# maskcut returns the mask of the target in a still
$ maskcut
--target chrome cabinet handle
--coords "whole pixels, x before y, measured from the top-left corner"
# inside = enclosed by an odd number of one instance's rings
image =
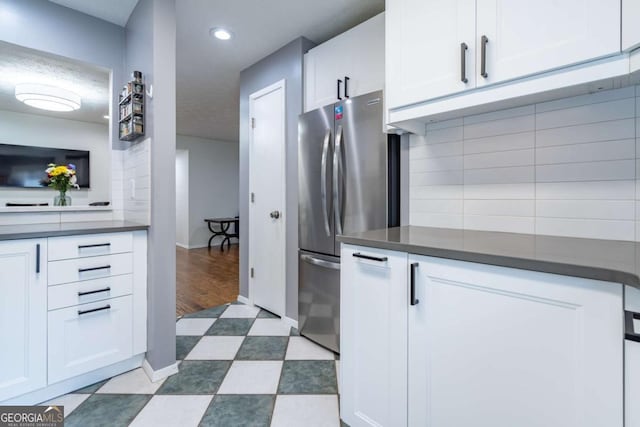
[[[461,81],[464,83],[468,83],[468,80],[466,76],[466,52],[468,49],[468,47],[466,43],[462,42],[460,46],[461,50],[460,54],[461,56]]]
[[[280,218],[280,212],[276,210],[277,211],[273,211],[270,213],[270,217],[273,219],[277,219]]]
[[[327,176],[327,162],[330,139],[331,133],[331,129],[327,129],[324,139],[323,146],[321,161],[321,196],[325,231],[328,237],[331,237],[331,232],[329,220],[329,214],[328,210],[326,182]]]
[[[483,78],[487,78],[488,76],[486,69],[486,46],[489,41],[486,35],[481,36],[481,71],[480,73]]]
[[[419,263],[412,263],[410,266],[410,305],[413,306],[418,305],[419,301],[416,297],[416,271],[419,265]]]

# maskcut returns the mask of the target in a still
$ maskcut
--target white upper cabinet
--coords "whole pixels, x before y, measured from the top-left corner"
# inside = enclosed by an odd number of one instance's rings
[[[637,24],[640,22],[640,1],[636,0],[622,0],[622,50],[631,50],[640,46],[640,25]]]
[[[621,28],[620,17],[621,0],[540,0],[525,4],[508,0],[477,0],[477,26],[476,51],[478,76],[477,85],[482,86],[526,76],[619,53]],[[482,77],[483,37],[486,37],[486,77]]]
[[[390,109],[466,90],[475,87],[476,76],[475,53],[476,48],[475,13],[475,0],[387,0],[386,7],[387,31],[386,40],[387,64],[386,102]]]
[[[385,34],[384,29],[385,23],[384,12],[314,48],[304,55],[304,112],[328,105],[345,98],[352,97],[383,89],[384,85],[384,66],[385,62],[384,51]]]
[[[47,269],[46,255],[47,251],[47,239],[0,242],[0,341],[2,345],[0,352],[0,401],[44,387],[47,380]]]

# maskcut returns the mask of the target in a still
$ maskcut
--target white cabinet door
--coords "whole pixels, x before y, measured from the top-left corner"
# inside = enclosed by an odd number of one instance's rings
[[[341,255],[341,418],[352,427],[374,426],[381,427],[401,427],[407,425],[406,413],[407,397],[407,342],[406,329],[408,300],[407,285],[407,254],[370,248],[343,245]]]
[[[486,78],[478,77],[477,82],[478,86],[504,81],[591,60],[620,52],[621,16],[620,0],[540,0],[533,2],[527,2],[508,0],[477,0],[477,35],[476,39],[477,71],[481,75],[482,37],[486,36],[488,40],[486,47]]]
[[[47,305],[46,260],[47,246],[46,239],[0,242],[0,346],[0,401],[26,393],[46,386]]]
[[[475,59],[476,18],[475,11],[475,0],[386,0],[386,99],[388,108],[395,108],[451,94],[475,87],[476,72]],[[466,70],[464,79],[462,75],[462,42],[468,46],[465,54]]]
[[[348,96],[352,97],[384,89],[385,52],[384,47],[384,31],[385,19],[382,13],[310,50],[304,56],[304,112],[310,111],[336,102],[345,98],[345,87]],[[338,80],[342,81],[338,91]]]
[[[126,359],[132,356],[133,334],[132,295],[50,311],[48,315],[48,380],[50,384],[107,366]]]
[[[439,427],[487,426],[498,427],[569,426],[574,427],[623,426],[622,286],[604,282],[435,258],[410,255],[409,264],[416,263],[416,292],[419,303],[409,308],[409,425]]]

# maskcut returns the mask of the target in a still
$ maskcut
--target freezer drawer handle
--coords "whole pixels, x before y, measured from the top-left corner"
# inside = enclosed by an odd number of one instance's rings
[[[86,310],[78,310],[78,312],[77,312],[79,316],[91,313],[101,311],[108,310],[112,307],[110,305],[106,305],[106,306],[98,308]]]
[[[378,257],[367,255],[366,255],[359,253],[355,253],[354,252],[353,257],[370,260],[380,262],[385,262],[389,259],[386,257]]]
[[[105,292],[109,292],[111,289],[110,287],[106,287],[101,289],[89,291],[82,292],[78,292],[78,295],[79,297],[93,294]]]
[[[328,268],[336,270],[340,270],[340,264],[312,257],[313,256],[305,255],[301,255],[301,259],[304,261],[317,266]]]
[[[640,313],[633,312],[629,311],[625,311],[625,339],[637,342],[640,342],[640,331],[634,331],[634,320],[640,320]]]
[[[410,266],[410,305],[414,306],[418,304],[420,302],[419,301],[416,297],[416,271],[419,265],[419,263],[412,263]]]

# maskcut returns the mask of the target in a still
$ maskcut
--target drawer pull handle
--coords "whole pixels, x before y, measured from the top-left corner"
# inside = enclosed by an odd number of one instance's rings
[[[97,267],[93,267],[89,268],[78,269],[78,272],[81,273],[100,270],[110,269],[111,267],[110,265],[106,265],[106,266]]]
[[[101,244],[97,244],[83,245],[79,245],[78,248],[79,250],[83,249],[101,247],[110,247],[111,245],[111,243],[103,243]]]
[[[79,292],[78,291],[78,295],[79,297],[93,294],[105,292],[109,292],[111,290],[110,286],[105,288],[91,291]]]
[[[86,310],[78,310],[78,315],[80,316],[82,315],[100,311],[108,310],[112,307],[110,305],[106,305],[106,306],[98,308]]]
[[[367,255],[366,255],[359,253],[355,253],[354,252],[353,257],[370,260],[380,262],[385,262],[389,259],[386,257],[378,257]]]

